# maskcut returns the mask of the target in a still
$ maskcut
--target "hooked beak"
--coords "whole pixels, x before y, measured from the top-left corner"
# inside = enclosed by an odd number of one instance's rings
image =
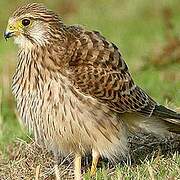
[[[4,31],[4,36],[5,40],[6,40],[11,37],[13,36],[14,32],[6,31],[5,33]]]
[[[14,24],[10,23],[9,22],[6,30],[4,33],[4,37],[7,41],[7,39],[12,37],[15,36],[17,29],[17,28]]]

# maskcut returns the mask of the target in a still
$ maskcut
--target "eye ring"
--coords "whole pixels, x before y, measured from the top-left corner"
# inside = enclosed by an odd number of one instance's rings
[[[28,19],[23,19],[22,22],[23,27],[24,26],[28,26],[30,24],[30,20]]]

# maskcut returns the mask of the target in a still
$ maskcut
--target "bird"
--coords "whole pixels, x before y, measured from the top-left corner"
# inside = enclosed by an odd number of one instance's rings
[[[81,179],[81,159],[88,153],[92,153],[92,163],[90,171],[93,176],[96,173],[98,161],[101,156],[113,160],[122,156],[126,156],[128,150],[127,146],[129,133],[143,132],[150,133],[160,136],[165,136],[170,132],[180,133],[180,114],[158,103],[143,90],[134,81],[127,65],[119,49],[116,45],[105,38],[100,32],[87,29],[79,25],[67,25],[62,21],[61,17],[41,4],[37,3],[30,3],[17,8],[10,17],[4,35],[5,39],[13,37],[19,49],[16,67],[12,82],[12,92],[15,98],[19,115],[25,127],[33,134],[36,141],[50,151],[62,153],[63,155],[72,154],[74,157],[74,175],[76,180]]]

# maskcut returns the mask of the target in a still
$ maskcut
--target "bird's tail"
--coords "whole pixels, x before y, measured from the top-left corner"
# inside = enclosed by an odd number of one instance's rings
[[[179,134],[180,134],[180,114],[161,105],[155,105],[155,107],[150,117],[137,113],[125,113],[122,115],[121,116],[124,121],[126,124],[130,132],[145,132],[152,133],[162,137],[167,135],[169,130],[169,132],[173,132]]]
[[[178,113],[165,107],[161,105],[156,105],[155,109],[154,110],[152,115],[153,115],[160,118],[164,119],[164,120],[174,124],[180,125],[180,113]]]
[[[178,133],[180,134],[180,113],[178,113],[165,107],[162,105],[156,105],[154,110],[152,114],[153,116],[157,117],[165,122],[167,126],[169,131],[173,132]]]

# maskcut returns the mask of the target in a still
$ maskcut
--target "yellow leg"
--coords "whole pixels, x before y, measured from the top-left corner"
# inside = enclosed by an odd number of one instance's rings
[[[75,154],[74,165],[74,170],[75,180],[81,180],[81,155],[78,153]]]
[[[91,176],[94,176],[96,174],[97,166],[98,161],[100,156],[99,152],[93,149],[92,150],[92,162],[91,171],[90,172]]]

